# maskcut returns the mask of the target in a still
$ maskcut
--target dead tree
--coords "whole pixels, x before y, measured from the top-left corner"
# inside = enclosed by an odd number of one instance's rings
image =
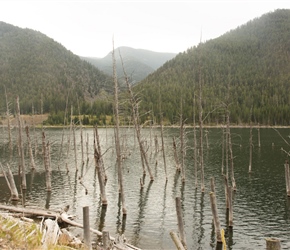
[[[19,98],[17,95],[16,102],[16,109],[18,125],[19,133],[18,144],[20,160],[19,165],[19,169],[21,180],[21,188],[24,190],[26,190],[27,186],[26,185],[26,172],[24,154],[22,135],[22,127],[20,113]]]
[[[185,171],[184,160],[186,152],[185,149],[185,130],[184,125],[183,112],[182,97],[181,100],[181,104],[180,123],[180,145],[181,163],[181,167],[182,181],[184,184],[185,180]]]
[[[136,136],[138,141],[141,158],[141,160],[143,168],[143,175],[147,174],[144,166],[144,162],[146,166],[150,176],[150,180],[153,181],[154,177],[152,173],[151,168],[149,164],[147,154],[145,150],[144,145],[141,138],[141,129],[140,125],[139,108],[139,103],[136,97],[133,93],[131,86],[129,82],[129,79],[126,72],[124,67],[123,60],[120,53],[120,58],[122,63],[123,71],[125,77],[125,81],[127,86],[130,97],[130,101],[132,112],[133,121],[136,133]]]
[[[108,202],[107,202],[105,186],[105,182],[104,165],[103,161],[102,156],[99,138],[97,126],[95,128],[94,151],[95,166],[97,171],[99,184],[101,195],[102,206],[107,206]]]
[[[175,137],[173,137],[173,150],[176,167],[176,170],[178,171],[182,170],[181,169],[177,153],[177,149]]]
[[[42,130],[42,146],[43,158],[45,170],[46,176],[46,188],[47,192],[51,192],[51,170],[49,162],[49,142],[46,143],[45,134],[44,130],[43,132]]]
[[[249,145],[250,149],[249,162],[249,173],[253,172],[252,171],[252,159],[253,143],[252,129],[252,125],[251,118],[250,119],[250,130]],[[252,107],[251,109],[251,116],[252,114]]]
[[[0,165],[2,169],[3,174],[6,180],[6,181],[11,193],[11,200],[13,201],[17,201],[19,200],[19,196],[18,193],[14,179],[14,177],[9,165],[8,163],[7,166],[7,171],[6,173],[1,163],[0,164]]]
[[[211,207],[214,223],[216,235],[216,239],[217,243],[222,243],[221,229],[220,224],[218,213],[216,201],[216,197],[214,192],[210,192],[210,197]]]
[[[198,153],[197,142],[196,126],[195,115],[195,104],[193,108],[194,110],[193,118],[193,122],[194,132],[193,130],[194,136],[194,160],[195,176],[195,189],[199,188],[198,187],[198,168],[197,153]],[[194,104],[196,103],[195,100],[195,94],[194,97]]]
[[[204,178],[204,171],[203,152],[203,116],[202,97],[202,82],[201,75],[201,71],[200,69],[199,76],[199,136],[200,136],[199,141],[200,159],[201,180],[201,191],[203,192],[205,191]]]
[[[285,174],[286,188],[286,192],[288,197],[290,197],[290,177],[289,168],[289,164],[287,160],[286,160],[284,165],[285,169]]]
[[[122,208],[123,215],[127,215],[127,211],[125,203],[125,198],[124,189],[122,168],[121,155],[120,139],[119,124],[120,123],[119,118],[119,106],[118,93],[119,89],[118,84],[116,69],[116,61],[114,51],[114,42],[113,44],[112,58],[113,64],[113,71],[114,91],[114,102],[115,130],[115,140],[116,152],[117,160],[118,174],[119,192],[121,196]]]
[[[27,139],[29,154],[30,159],[31,169],[35,169],[35,165],[33,153],[32,148],[31,141],[29,133],[29,127],[27,126],[25,127],[26,131]]]
[[[7,97],[6,88],[4,84],[5,95],[6,103],[6,112],[7,124],[8,134],[9,142],[8,140],[9,146],[9,163],[10,163],[12,159],[13,149],[12,141],[11,128],[10,112],[8,99]]]

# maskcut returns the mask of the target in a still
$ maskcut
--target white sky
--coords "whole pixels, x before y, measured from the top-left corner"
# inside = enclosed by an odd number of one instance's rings
[[[80,0],[76,1],[70,0],[40,0],[34,1],[0,0],[0,21],[24,28],[36,30],[52,38],[77,55],[95,57],[105,57],[112,49],[112,41],[114,36],[114,47],[125,46],[161,52],[172,52],[177,53],[182,52],[199,43],[202,30],[202,41],[215,38],[257,17],[274,10],[284,8],[290,9],[290,0],[274,0],[270,1],[254,0],[224,0],[208,1],[210,0],[172,1],[167,0],[145,1],[138,0],[132,1],[122,1]]]

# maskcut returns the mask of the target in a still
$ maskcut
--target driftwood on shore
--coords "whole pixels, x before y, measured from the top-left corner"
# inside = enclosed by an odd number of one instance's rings
[[[63,210],[58,212],[36,208],[17,207],[0,204],[0,210],[5,210],[11,212],[17,213],[21,213],[20,217],[26,216],[27,217],[36,217],[53,218],[59,222],[63,222],[71,226],[82,228],[84,227],[83,224],[74,221],[70,219],[67,213]],[[126,242],[123,242],[123,248],[121,248],[120,240],[110,236],[109,238],[114,244],[112,249],[117,249],[138,250],[142,250]],[[98,235],[99,236],[103,236],[103,233],[95,229],[91,228],[90,227],[90,232]]]

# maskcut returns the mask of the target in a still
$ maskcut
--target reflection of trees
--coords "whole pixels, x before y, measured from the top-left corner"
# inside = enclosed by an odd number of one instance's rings
[[[160,238],[162,239],[164,235],[165,231],[164,222],[165,222],[166,214],[166,191],[167,183],[168,183],[166,180],[164,188],[163,202],[162,207],[161,222],[161,233]]]
[[[133,245],[137,245],[139,240],[140,232],[142,228],[142,225],[144,221],[144,217],[145,209],[147,204],[149,192],[151,188],[153,182],[151,181],[150,181],[146,190],[145,195],[142,188],[140,191],[140,196],[138,204],[139,210],[138,217],[135,223],[134,222],[134,226],[133,230],[134,234]]]
[[[202,240],[204,237],[204,231],[205,231],[203,227],[204,215],[204,192],[201,193],[200,208],[200,214],[199,229],[197,231],[199,232],[198,239],[198,243],[201,244]]]
[[[122,221],[121,218],[121,194],[119,193],[118,203],[118,207],[117,222],[117,231],[120,235],[124,234],[126,226],[126,215],[122,215]]]

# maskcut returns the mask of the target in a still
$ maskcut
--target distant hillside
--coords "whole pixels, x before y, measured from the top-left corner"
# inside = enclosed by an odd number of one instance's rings
[[[199,86],[201,82],[203,99],[202,103],[204,111],[205,123],[212,124],[222,123],[224,119],[224,109],[227,105],[230,110],[230,119],[233,124],[240,124],[252,122],[269,125],[290,125],[290,14],[290,10],[276,10],[253,20],[217,38],[208,41],[179,54],[141,82],[133,91],[140,93],[142,89],[142,104],[143,112],[153,108],[153,114],[159,114],[159,89],[161,94],[161,106],[164,117],[172,124],[179,121],[180,108],[182,103],[182,114],[187,118],[186,122],[192,124],[194,111],[196,121],[198,117],[198,106],[194,101],[199,99]]]
[[[120,57],[120,54],[123,60],[125,70],[131,81],[135,83],[140,81],[146,77],[157,69],[165,63],[177,55],[173,53],[167,53],[155,52],[147,50],[141,49],[136,49],[128,47],[120,47],[115,49],[116,66],[118,78],[122,78],[124,76]],[[83,57],[83,59],[88,61],[107,74],[112,75],[112,51],[106,57],[102,58],[93,58]]]
[[[41,113],[41,103],[42,101],[43,112],[53,112],[64,111],[68,98],[68,107],[73,103],[75,112],[78,110],[77,103],[82,107],[85,102],[93,102],[96,98],[101,96],[112,86],[111,77],[105,74],[86,61],[82,60],[64,47],[50,38],[39,32],[28,29],[22,29],[0,21],[0,113],[4,112],[6,105],[5,103],[4,86],[6,87],[7,95],[13,112],[16,94],[20,99],[21,113],[30,113],[33,105],[37,113]]]

